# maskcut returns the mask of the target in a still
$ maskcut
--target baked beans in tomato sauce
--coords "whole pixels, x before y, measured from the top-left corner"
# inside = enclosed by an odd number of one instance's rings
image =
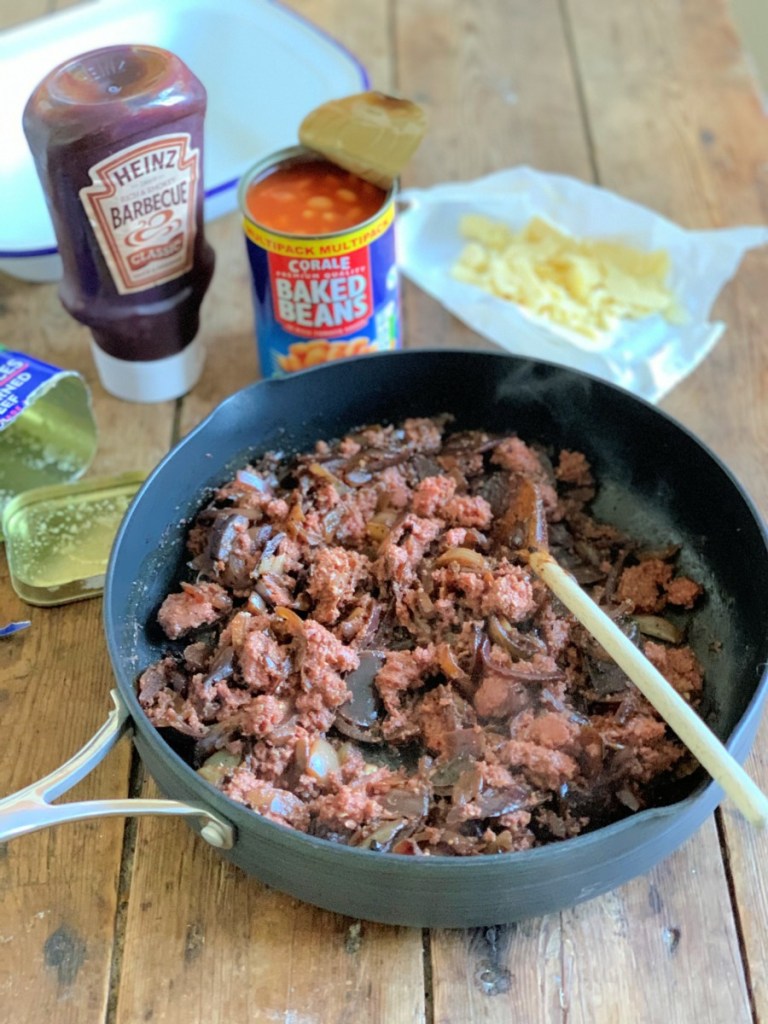
[[[332,233],[355,227],[370,219],[383,205],[386,195],[382,189],[327,161],[320,159],[290,164],[276,169],[250,186],[246,195],[246,205],[249,213],[260,226],[290,234],[310,235]]]

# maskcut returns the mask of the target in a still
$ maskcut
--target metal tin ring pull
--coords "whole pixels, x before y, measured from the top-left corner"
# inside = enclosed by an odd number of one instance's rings
[[[131,734],[131,715],[116,690],[111,695],[115,706],[106,721],[94,735],[72,758],[39,781],[12,795],[0,800],[0,843],[59,823],[83,820],[104,816],[132,815],[180,815],[198,818],[200,822],[200,836],[216,849],[229,850],[235,845],[235,828],[203,807],[174,800],[150,799],[124,799],[85,801],[56,805],[52,802],[75,785],[99,764],[124,734]]]

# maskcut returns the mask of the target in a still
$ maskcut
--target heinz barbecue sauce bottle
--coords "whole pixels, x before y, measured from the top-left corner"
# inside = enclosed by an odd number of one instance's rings
[[[24,111],[23,126],[47,200],[63,265],[60,298],[68,312],[91,329],[93,355],[104,388],[122,399],[151,402],[175,398],[192,388],[201,373],[205,354],[198,333],[200,306],[213,274],[214,254],[203,234],[203,126],[207,96],[202,84],[176,55],[152,46],[118,45],[85,53],[54,68],[31,94]]]

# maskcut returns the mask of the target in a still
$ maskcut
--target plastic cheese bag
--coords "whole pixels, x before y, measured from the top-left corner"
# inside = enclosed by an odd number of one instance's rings
[[[650,210],[606,190],[574,179],[521,167],[498,172],[472,182],[449,183],[401,192],[398,231],[398,258],[403,273],[473,329],[511,353],[566,365],[605,379],[656,403],[707,356],[725,329],[725,323],[709,321],[711,309],[724,284],[734,276],[746,251],[768,243],[768,227],[748,227],[702,231],[688,231]]]

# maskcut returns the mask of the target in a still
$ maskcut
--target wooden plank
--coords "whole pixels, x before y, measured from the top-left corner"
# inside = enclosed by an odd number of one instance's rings
[[[428,116],[428,133],[403,176],[403,185],[423,187],[450,180],[470,180],[504,168],[525,164],[544,170],[589,178],[589,155],[574,89],[574,81],[556,0],[538,0],[534,18],[529,5],[519,2],[505,4],[490,0],[469,4],[454,0],[423,0],[397,3],[396,12],[398,63],[396,89],[424,105]],[[474,347],[496,350],[495,346],[474,335],[434,300],[406,282],[404,297],[405,335],[408,347]]]
[[[641,13],[629,2],[612,4],[609,11],[580,0],[568,4],[601,183],[689,228],[709,228],[764,223],[768,206],[768,134],[757,90],[723,0],[704,5],[694,2],[671,5],[661,2],[644,4]],[[758,298],[768,265],[768,251],[749,253],[734,282],[725,288],[714,315],[727,323],[727,333],[704,363],[670,395],[664,405],[704,437],[738,474],[747,479],[759,502],[768,501],[768,475],[765,468],[767,418],[761,371],[767,331]],[[712,408],[728,409],[728,417],[711,417]]]
[[[251,1019],[323,1024],[327,1021],[418,1024],[425,1019],[421,932],[366,924],[314,909],[268,889],[225,863],[180,824],[144,819],[139,824],[116,1010],[116,1024],[152,1019],[201,1020],[212,1023]],[[201,334],[208,346],[208,360],[201,384],[181,403],[181,434],[188,432],[219,400],[258,377],[248,270],[239,216],[233,213],[206,229],[217,254],[217,270],[203,309]],[[336,36],[364,61],[378,87],[387,88],[390,80],[387,6],[371,1],[351,5],[333,0],[306,0],[291,6]],[[151,949],[146,942],[147,933],[155,936]]]
[[[665,1019],[713,1024],[752,1024],[750,1002],[722,864],[712,852],[717,849],[717,831],[711,819],[693,840],[647,875],[612,893],[562,914],[561,973],[564,1019],[570,1024],[591,1024],[619,1020],[630,1014],[633,1024],[655,1024],[663,1006]]]
[[[362,62],[368,73],[372,88],[386,91],[394,87],[395,57],[393,53],[390,20],[392,0],[383,3],[366,0],[353,4],[347,3],[343,0],[290,0],[287,6],[338,41]]]
[[[6,4],[0,11],[0,31],[18,26],[23,23],[43,16],[51,11],[50,0],[31,0],[23,6]]]
[[[507,1024],[511,1021],[545,1021],[549,1024],[556,1024],[563,1016],[559,982],[561,954],[561,932],[560,915],[554,914],[510,925],[466,930],[436,931],[431,934],[431,951],[435,1021],[446,1024]]]
[[[768,837],[758,835],[751,829],[731,806],[727,805],[721,811],[724,828],[728,868],[736,901],[740,931],[746,956],[748,978],[756,1021],[764,1022],[768,1019],[768,885],[765,869],[768,858]],[[752,776],[765,784],[768,777],[768,724],[764,721],[757,738],[753,752],[745,765]]]
[[[4,3],[0,9],[0,31],[19,26],[24,23],[31,21],[70,7],[76,6],[83,0],[26,0],[23,4],[17,4]]]
[[[14,1008],[15,1020],[57,1020],[65,1024],[95,1024],[103,1019],[108,987],[124,822],[116,819],[67,825],[14,840],[0,849],[0,1005]],[[100,725],[109,710],[108,690],[111,676],[101,630],[99,601],[90,602],[90,608],[30,609],[7,596],[10,590],[4,563],[0,581],[0,604],[5,615],[31,618],[32,628],[0,646],[0,702],[4,729],[17,740],[0,751],[1,796],[34,781],[66,760]],[[118,797],[126,794],[130,749],[127,742],[75,790],[79,798]]]
[[[568,1024],[594,1024],[632,1019],[633,1024],[656,1024],[662,1006],[668,1020],[747,1024],[752,1020],[737,942],[723,946],[714,923],[731,917],[726,879],[707,854],[707,845],[697,839],[646,875],[611,893],[562,913],[503,927],[434,933],[432,941],[435,1016],[443,1024],[504,1024],[511,1020],[538,1020]],[[714,823],[704,826],[716,843]],[[695,930],[703,920],[711,922],[703,931]]]
[[[254,881],[224,861],[179,821],[142,820],[138,839],[116,1023],[124,1024],[145,1020],[199,1020],[211,1024],[227,1024],[240,1020],[293,1021],[309,1024],[372,1022],[414,1024],[424,1021],[421,937],[418,931],[364,923],[309,907]]]
[[[72,7],[76,7],[84,1],[82,0],[47,0],[47,9],[48,13],[55,13]]]
[[[20,1020],[53,1020],[66,1024],[95,1024],[104,1020],[108,1000],[124,823],[115,819],[68,825],[15,840],[0,849],[0,1018]],[[16,740],[0,747],[0,795],[5,795],[41,777],[71,756],[104,720],[111,707],[108,695],[113,679],[103,635],[99,599],[53,609],[28,607],[12,592],[4,557],[0,569],[0,615],[3,621],[28,617],[33,624],[28,631],[0,644],[0,704],[4,730]],[[89,475],[102,475],[151,467],[167,447],[171,434],[173,404],[154,409],[152,415],[137,416],[137,408],[110,398],[98,384],[89,349],[88,332],[69,317],[59,303],[55,284],[26,284],[0,274],[0,321],[3,343],[61,366],[81,371],[91,385],[100,446]],[[121,797],[127,793],[131,751],[127,742],[75,790],[76,798]],[[20,5],[0,4],[0,29],[48,12],[49,3]]]
[[[424,105],[428,116],[428,131],[406,172],[405,183],[424,186],[444,181],[473,178],[525,162],[541,170],[587,177],[591,169],[557,0],[544,0],[537,4],[534,18],[527,3],[498,4],[497,0],[482,0],[469,6],[458,0],[400,0],[396,7],[395,22],[398,57],[396,89]]]
[[[768,206],[768,132],[760,98],[724,2],[638,5],[622,0],[600,10],[585,0],[571,0],[568,4],[602,183],[646,203],[688,227],[702,228],[765,223]],[[723,458],[746,487],[764,515],[768,509],[768,407],[765,396],[768,331],[760,299],[768,273],[768,250],[750,253],[716,305],[715,316],[728,324],[726,333],[710,357],[666,399],[664,406],[696,431]],[[768,854],[768,838],[746,827],[728,803],[722,814],[731,880],[756,1019],[768,1020],[768,897],[762,868]],[[764,790],[768,787],[768,723],[765,719],[746,767]],[[703,923],[710,945],[714,940],[712,924],[722,930],[722,919],[710,912]],[[724,962],[729,958],[734,936],[727,935]],[[658,174],[660,161],[670,172]]]
[[[0,859],[0,926],[3,955],[0,970],[0,1002],[14,1006],[18,1019],[43,1019],[90,1024],[103,1020],[108,992],[124,824],[117,819],[70,825],[18,839],[2,848]],[[29,618],[33,624],[28,631],[0,645],[0,699],[4,728],[19,741],[0,748],[2,797],[38,779],[70,757],[107,717],[113,678],[103,634],[100,599],[54,608],[30,608],[12,592],[4,558],[0,575],[0,603],[3,619]],[[171,434],[173,405],[156,408],[151,415],[137,416],[137,408],[108,397],[96,382],[85,331],[62,311],[54,285],[26,285],[3,278],[0,284],[4,343],[61,366],[81,370],[92,385],[100,442],[90,476],[110,474],[136,468],[149,470],[167,447]],[[125,796],[128,786],[131,746],[126,742],[74,792],[82,799]]]

